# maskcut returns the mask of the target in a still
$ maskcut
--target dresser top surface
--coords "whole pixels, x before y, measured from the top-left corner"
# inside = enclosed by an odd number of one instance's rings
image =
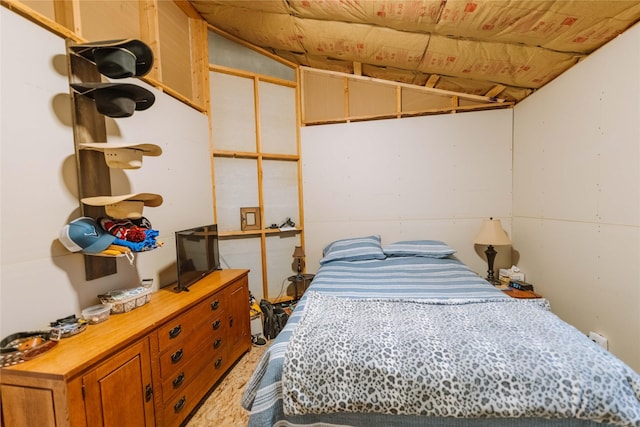
[[[86,330],[74,336],[61,339],[55,347],[32,360],[1,369],[1,377],[26,375],[31,376],[69,379],[91,366],[104,360],[108,355],[118,351],[144,337],[174,317],[186,311],[219,290],[248,275],[248,269],[228,269],[213,272],[191,286],[188,291],[177,292],[171,287],[162,288],[151,294],[150,302],[127,313],[113,314],[104,322],[87,326]]]

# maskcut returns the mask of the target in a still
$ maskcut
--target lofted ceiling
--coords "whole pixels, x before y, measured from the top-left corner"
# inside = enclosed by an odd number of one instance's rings
[[[640,1],[606,0],[368,0],[188,0],[210,25],[293,63],[319,69],[335,71],[474,95],[480,95],[518,102],[562,73],[640,20]]]

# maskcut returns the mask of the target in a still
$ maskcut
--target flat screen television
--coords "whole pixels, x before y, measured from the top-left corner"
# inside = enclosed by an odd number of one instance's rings
[[[211,224],[192,228],[175,232],[177,265],[177,285],[176,290],[181,291],[188,291],[189,286],[214,271],[221,269],[219,260],[218,233],[216,224]]]

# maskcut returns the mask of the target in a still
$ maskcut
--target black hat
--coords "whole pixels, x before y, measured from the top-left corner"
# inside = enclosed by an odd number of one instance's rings
[[[133,84],[117,83],[71,83],[72,88],[80,94],[93,98],[95,102],[98,112],[107,116],[115,118],[129,117],[134,114],[134,110],[140,111],[145,110],[152,106],[155,100],[153,93],[139,86]]]
[[[121,40],[115,40],[92,42],[70,46],[70,49],[77,54],[95,63],[100,73],[108,77],[116,79],[130,77],[138,77],[146,75],[151,69],[154,60],[151,48],[141,41],[136,39],[125,39]]]

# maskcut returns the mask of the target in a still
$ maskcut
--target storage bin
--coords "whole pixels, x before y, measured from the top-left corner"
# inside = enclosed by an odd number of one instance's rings
[[[104,294],[98,295],[98,297],[103,304],[111,304],[111,313],[116,314],[125,313],[142,306],[149,302],[151,298],[151,288],[140,286],[140,287],[128,289],[110,291]]]
[[[110,304],[100,304],[83,309],[81,313],[84,320],[85,320],[90,324],[95,324],[100,323],[108,319],[110,314],[111,308]]]

